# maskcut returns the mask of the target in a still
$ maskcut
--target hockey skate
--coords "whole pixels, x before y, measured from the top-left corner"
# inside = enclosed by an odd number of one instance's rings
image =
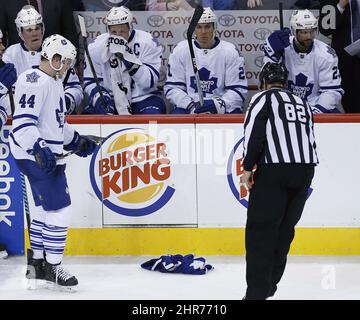
[[[60,264],[54,265],[49,263],[45,260],[45,279],[47,284],[47,288],[51,290],[59,291],[76,292],[78,283],[78,281],[75,276],[72,275],[65,271]]]
[[[26,288],[32,290],[32,289],[36,289],[43,286],[45,284],[44,277],[45,273],[44,272],[44,259],[34,259],[33,257],[33,253],[32,249],[28,249],[27,252],[27,268],[25,278],[26,276],[26,285],[25,283]]]

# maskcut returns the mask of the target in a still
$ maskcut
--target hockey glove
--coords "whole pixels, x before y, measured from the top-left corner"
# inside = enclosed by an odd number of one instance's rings
[[[271,56],[275,55],[279,57],[284,49],[290,45],[290,41],[289,37],[290,33],[291,33],[289,28],[284,28],[281,30],[277,30],[272,33],[267,39],[264,45],[264,50],[266,50],[269,56]]]
[[[224,101],[219,97],[214,97],[211,99],[205,99],[204,101],[204,105],[202,106],[198,103],[197,105],[194,112],[197,113],[205,113],[220,114],[224,114],[226,110],[226,105]]]
[[[17,77],[16,70],[13,63],[8,63],[0,69],[0,94],[6,94],[12,87],[12,86],[16,81]]]
[[[55,156],[44,140],[39,138],[37,142],[34,144],[33,149],[31,149],[28,153],[32,155],[34,155],[35,159],[41,170],[45,171],[48,175],[54,172],[56,168],[56,160]]]
[[[96,86],[91,92],[89,97],[90,105],[91,108],[89,108],[88,113],[101,114],[114,114],[115,112],[115,107],[114,102],[107,90],[105,88]],[[100,90],[101,90],[104,98],[103,100],[100,94]]]
[[[64,146],[64,150],[69,151],[76,150],[75,154],[81,157],[86,157],[92,154],[94,151],[97,145],[95,141],[87,136],[82,136],[77,132],[75,132],[73,139],[70,143],[70,144]]]

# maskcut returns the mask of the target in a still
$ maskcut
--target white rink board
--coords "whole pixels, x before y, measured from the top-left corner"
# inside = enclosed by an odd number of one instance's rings
[[[73,125],[80,133],[97,135],[105,137],[116,131],[128,128],[137,128],[147,130],[160,141],[166,143],[170,160],[171,175],[167,184],[176,190],[169,201],[157,211],[143,216],[129,216],[118,214],[102,204],[95,192],[89,177],[91,158],[79,158],[74,154],[67,159],[67,175],[74,212],[71,227],[76,228],[100,228],[106,226],[135,225],[162,226],[170,225],[179,226],[220,227],[244,227],[246,220],[246,207],[239,202],[232,192],[227,175],[227,168],[233,147],[243,136],[243,125],[239,123],[229,124],[196,124],[196,145],[194,140],[195,124],[159,124],[154,132],[147,124],[111,124],[104,125],[96,124],[80,124]],[[303,215],[298,225],[300,227],[360,227],[360,217],[359,190],[360,172],[357,168],[360,157],[360,144],[356,141],[360,134],[360,125],[356,123],[315,123],[315,129],[320,165],[316,167],[314,180],[312,185],[313,191],[306,204]],[[241,143],[233,159],[237,159],[242,152]],[[34,210],[32,198],[30,198],[30,211]],[[197,161],[199,165],[195,164],[195,148],[197,152]],[[239,187],[236,176],[233,186]]]

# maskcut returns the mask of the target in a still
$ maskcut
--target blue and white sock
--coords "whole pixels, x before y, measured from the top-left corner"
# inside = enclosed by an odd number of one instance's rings
[[[42,231],[44,224],[42,221],[40,221],[33,219],[31,223],[30,230],[30,242],[31,250],[32,248],[34,254],[33,258],[36,259],[42,259],[44,258],[43,254],[44,248],[42,236]]]
[[[61,227],[50,225],[44,224],[42,231],[42,236],[44,247],[46,254],[46,260],[51,264],[57,264],[61,263],[66,242],[68,227]]]

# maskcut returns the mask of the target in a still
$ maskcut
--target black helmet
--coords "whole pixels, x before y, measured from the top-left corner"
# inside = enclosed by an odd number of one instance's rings
[[[267,62],[263,67],[259,74],[260,88],[263,88],[265,83],[269,84],[274,83],[280,83],[284,85],[286,85],[288,76],[288,71],[284,64],[283,63],[277,64],[279,63],[275,63]]]

